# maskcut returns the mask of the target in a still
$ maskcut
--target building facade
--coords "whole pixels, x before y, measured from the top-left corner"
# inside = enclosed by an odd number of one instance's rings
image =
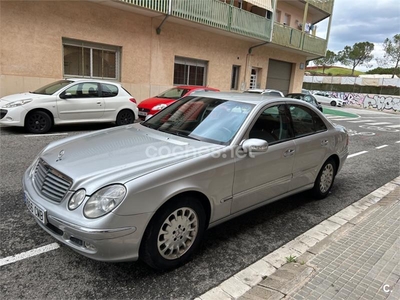
[[[325,55],[329,34],[330,23],[334,0],[176,0],[90,0],[16,1],[0,0],[1,54],[0,61],[1,87],[0,96],[32,90],[58,79],[70,77],[88,77],[120,81],[131,94],[139,100],[153,96],[170,87],[179,84],[206,85],[225,91],[241,91],[252,87],[281,89],[284,93],[301,91],[306,61]],[[317,24],[325,19],[329,20],[326,37],[318,37],[315,30]]]

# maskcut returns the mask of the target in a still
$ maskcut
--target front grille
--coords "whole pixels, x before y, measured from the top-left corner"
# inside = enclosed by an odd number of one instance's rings
[[[139,111],[144,112],[148,112],[146,113],[150,112],[150,109],[144,108],[139,108]]]
[[[43,196],[52,201],[61,202],[67,192],[72,184],[72,180],[66,176],[54,169],[49,166],[44,160],[40,159],[36,167],[34,178],[34,183],[37,189]]]
[[[3,109],[0,109],[0,119],[1,119],[7,114],[7,110]]]

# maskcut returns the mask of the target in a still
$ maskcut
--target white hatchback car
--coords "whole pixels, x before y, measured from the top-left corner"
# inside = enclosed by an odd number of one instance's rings
[[[328,94],[330,93],[322,92],[315,92],[313,95],[316,99],[319,102],[325,104],[329,104],[332,106],[338,106],[340,107],[345,105],[345,102],[341,99],[337,98],[333,98]]]
[[[54,125],[80,123],[93,123],[114,122],[118,125],[123,125],[133,123],[138,116],[138,111],[136,100],[119,83],[100,80],[88,79],[64,79],[47,85],[32,92],[17,94],[6,96],[0,99],[0,125],[25,127],[28,132],[35,133],[47,133]]]

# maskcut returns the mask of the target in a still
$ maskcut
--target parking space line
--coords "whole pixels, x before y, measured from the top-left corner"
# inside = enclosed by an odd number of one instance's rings
[[[2,266],[16,262],[22,260],[41,254],[47,252],[58,249],[61,246],[57,243],[54,243],[34,249],[15,255],[0,259],[0,266]]]
[[[24,135],[24,137],[39,137],[54,136],[59,136],[68,135],[68,133],[57,133],[53,134],[38,134],[28,135]]]
[[[341,119],[331,119],[329,120],[334,120],[347,121],[351,121],[355,119],[356,118],[345,118]]]
[[[349,155],[348,154],[348,158],[354,157],[360,155],[367,153],[369,151],[362,151],[360,152]]]
[[[365,125],[376,125],[374,126],[379,125],[389,125],[393,123],[387,122],[378,122],[376,123],[368,123]]]
[[[375,120],[359,120],[357,121],[350,121],[350,123],[359,123],[368,122],[372,122]]]
[[[389,146],[387,145],[384,145],[376,147],[376,149],[381,149]]]

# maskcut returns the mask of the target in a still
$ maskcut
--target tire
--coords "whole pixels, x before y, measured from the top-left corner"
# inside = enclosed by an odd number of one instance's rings
[[[187,197],[184,197],[173,200],[156,212],[146,229],[142,241],[139,253],[139,258],[151,267],[160,270],[168,270],[176,268],[186,263],[191,259],[192,255],[199,246],[205,231],[206,225],[206,216],[204,208],[197,199]]]
[[[330,104],[332,106],[336,106],[336,101],[331,101]]]
[[[316,179],[312,192],[315,198],[318,199],[322,199],[326,197],[329,193],[332,187],[336,174],[337,167],[335,162],[334,160],[330,158],[325,162],[320,171]]]
[[[119,112],[116,119],[116,125],[118,126],[130,124],[135,122],[135,116],[133,112],[129,110],[126,109]]]
[[[34,111],[29,113],[25,120],[25,127],[28,132],[36,134],[42,134],[47,132],[51,129],[52,125],[52,119],[49,114],[43,111]]]

